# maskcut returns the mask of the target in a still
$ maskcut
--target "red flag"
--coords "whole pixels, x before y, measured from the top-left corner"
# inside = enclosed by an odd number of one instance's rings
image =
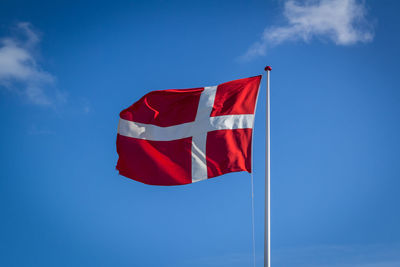
[[[127,177],[146,184],[157,185],[181,185],[195,182],[218,176],[229,172],[244,171],[251,172],[251,142],[255,108],[261,76],[257,76],[228,82],[216,86],[188,89],[151,91],[131,106],[120,113],[117,140],[117,151],[119,155],[117,166],[120,174]]]

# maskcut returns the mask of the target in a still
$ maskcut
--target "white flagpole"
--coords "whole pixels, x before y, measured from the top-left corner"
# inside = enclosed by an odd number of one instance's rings
[[[267,81],[266,104],[266,138],[265,143],[266,141],[265,156],[265,213],[264,246],[264,267],[271,267],[270,231],[270,72],[272,69],[269,65],[264,69],[267,73]]]

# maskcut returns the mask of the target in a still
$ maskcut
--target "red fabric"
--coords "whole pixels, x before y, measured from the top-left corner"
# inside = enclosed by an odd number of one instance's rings
[[[154,141],[144,140],[122,136],[117,134],[117,151],[119,155],[117,166],[120,174],[124,176],[141,182],[146,184],[155,185],[175,185],[191,183],[191,138],[187,138],[170,141]]]
[[[201,92],[205,89],[202,88],[193,88],[195,89],[165,90],[154,91],[147,94],[131,106],[120,113],[120,117],[126,120],[148,124],[152,124],[163,127],[171,126],[194,121],[196,114]]]
[[[233,130],[221,130],[209,132],[207,136],[207,143],[206,147],[207,155],[207,170],[209,179],[226,173],[240,171],[246,171],[251,173],[251,149],[252,129],[235,129]]]
[[[261,76],[256,76],[254,77],[246,78],[228,82],[221,84],[218,86],[213,109],[211,115],[212,117],[224,115],[250,114],[254,114],[254,110],[258,91],[259,83],[260,85]]]

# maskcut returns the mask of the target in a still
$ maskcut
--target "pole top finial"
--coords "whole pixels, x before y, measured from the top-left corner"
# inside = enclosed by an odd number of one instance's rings
[[[270,66],[266,66],[264,70],[267,71],[271,71],[272,69],[272,67]]]

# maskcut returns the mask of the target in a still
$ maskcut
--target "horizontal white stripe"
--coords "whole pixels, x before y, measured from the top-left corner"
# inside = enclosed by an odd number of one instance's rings
[[[210,128],[208,131],[218,130],[231,129],[253,128],[254,119],[254,115],[250,114],[246,114],[244,115],[226,115],[214,117],[209,117],[210,123]]]
[[[168,141],[191,137],[200,133],[204,133],[216,130],[235,129],[253,128],[254,118],[254,114],[246,114],[244,115],[227,115],[215,117],[208,117],[208,119],[197,120],[194,122],[186,123],[168,127],[162,127],[150,124],[141,123],[120,119],[118,127],[118,133],[121,135],[134,138],[157,141]]]

